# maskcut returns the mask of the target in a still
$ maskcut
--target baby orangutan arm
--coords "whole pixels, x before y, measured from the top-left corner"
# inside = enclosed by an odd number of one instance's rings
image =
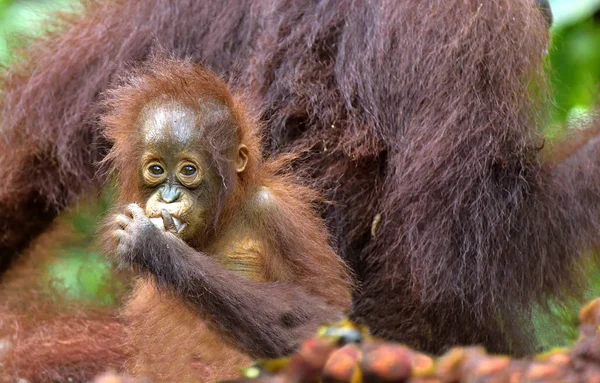
[[[254,357],[275,357],[288,354],[294,350],[299,342],[313,334],[319,324],[336,320],[342,317],[341,309],[326,303],[325,299],[308,294],[294,284],[281,282],[265,283],[254,282],[224,268],[207,255],[191,248],[177,236],[159,229],[146,217],[143,210],[135,203],[126,208],[126,214],[117,216],[117,224],[120,228],[115,231],[119,241],[116,253],[118,258],[123,264],[132,266],[139,272],[152,275],[159,286],[174,292],[186,301],[205,313],[237,342],[241,348]]]

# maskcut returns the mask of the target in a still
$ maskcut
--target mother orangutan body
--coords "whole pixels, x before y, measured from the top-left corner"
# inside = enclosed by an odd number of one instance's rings
[[[106,180],[94,178],[94,162],[103,159],[110,146],[98,132],[98,115],[104,111],[98,98],[132,62],[145,61],[156,43],[179,58],[190,57],[209,66],[264,105],[266,152],[304,151],[293,166],[308,175],[331,203],[322,212],[333,232],[334,245],[353,270],[359,282],[353,296],[352,317],[366,323],[375,334],[435,353],[455,344],[483,343],[492,352],[525,353],[534,348],[530,311],[535,300],[581,291],[580,253],[597,245],[600,228],[600,160],[596,128],[588,130],[566,144],[542,146],[544,94],[546,79],[542,64],[548,43],[547,19],[533,0],[455,1],[366,0],[362,1],[321,0],[219,1],[174,0],[170,1],[87,2],[83,17],[65,19],[63,27],[23,51],[24,59],[13,64],[3,77],[2,111],[4,140],[0,140],[0,173],[0,254],[5,265],[65,207],[80,195],[98,189]]]

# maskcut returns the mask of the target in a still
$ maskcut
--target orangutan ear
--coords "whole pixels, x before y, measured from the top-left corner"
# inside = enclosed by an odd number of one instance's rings
[[[240,173],[244,171],[248,162],[249,151],[248,150],[247,146],[243,144],[241,144],[238,149],[238,153],[235,165],[237,174],[238,173]]]

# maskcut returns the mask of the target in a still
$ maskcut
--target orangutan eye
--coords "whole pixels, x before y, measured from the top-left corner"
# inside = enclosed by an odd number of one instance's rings
[[[163,174],[164,173],[164,169],[159,165],[158,165],[154,164],[156,165],[151,165],[148,169],[150,174],[154,175],[155,176],[159,176]]]
[[[192,176],[196,174],[197,170],[194,166],[190,165],[185,165],[187,166],[182,167],[180,171],[182,175],[186,176],[187,177]]]

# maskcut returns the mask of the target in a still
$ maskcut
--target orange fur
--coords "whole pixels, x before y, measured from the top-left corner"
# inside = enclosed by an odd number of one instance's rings
[[[141,279],[124,311],[131,333],[130,341],[135,347],[135,355],[127,364],[127,371],[135,376],[149,377],[156,382],[196,381],[211,382],[220,379],[230,379],[238,376],[240,367],[251,364],[252,358],[238,350],[234,342],[215,329],[213,325],[198,315],[197,311],[187,305],[177,295],[163,294],[149,280]]]
[[[75,302],[64,294],[60,281],[51,278],[48,269],[59,257],[62,249],[72,246],[80,246],[89,239],[70,225],[75,214],[94,214],[98,206],[92,204],[93,210],[85,211],[91,206],[84,204],[82,209],[76,209],[60,216],[52,226],[31,244],[8,272],[3,275],[0,287],[0,382],[14,382],[23,379],[31,383],[70,380],[75,382],[86,381],[108,368],[121,369],[130,351],[126,343],[126,330],[113,305],[102,306]],[[113,273],[103,285],[103,292],[120,299],[124,292],[122,284],[128,277],[123,273]]]
[[[133,246],[126,251],[119,250],[112,236],[116,227],[112,219],[108,219],[106,243],[113,244],[106,250],[141,273],[123,313],[130,329],[134,356],[126,369],[136,376],[147,376],[157,382],[180,381],[208,381],[235,377],[242,366],[261,354],[282,355],[315,330],[319,323],[338,318],[350,309],[350,283],[346,267],[329,245],[326,227],[311,206],[318,198],[318,193],[297,183],[285,170],[286,162],[283,158],[262,162],[256,123],[239,97],[230,94],[225,83],[214,74],[189,62],[155,58],[149,65],[138,69],[117,88],[108,93],[107,114],[104,119],[107,135],[114,145],[107,158],[117,172],[120,206],[134,202],[143,207],[149,192],[143,184],[140,168],[145,151],[141,118],[144,107],[151,102],[178,101],[195,110],[199,122],[204,100],[211,99],[227,107],[234,124],[207,125],[201,138],[186,144],[219,170],[219,196],[222,206],[218,211],[214,231],[194,234],[202,240],[182,240],[151,225],[136,235],[142,236],[138,246]],[[230,172],[231,160],[226,153],[239,142],[249,147],[249,162],[242,173]],[[239,340],[247,336],[258,341]]]

